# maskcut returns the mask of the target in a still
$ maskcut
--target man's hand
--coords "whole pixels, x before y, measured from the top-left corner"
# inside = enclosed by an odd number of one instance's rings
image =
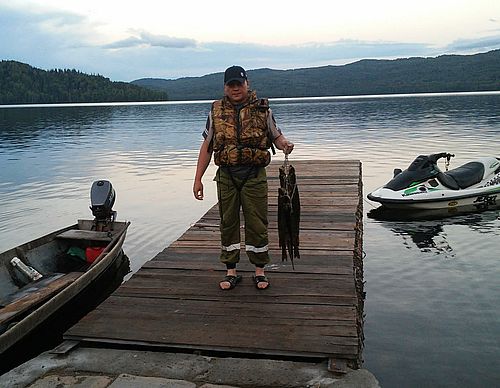
[[[284,135],[282,135],[275,139],[275,144],[278,149],[282,150],[285,154],[289,154],[293,151],[294,145],[294,144],[287,139]]]
[[[194,197],[198,200],[203,200],[204,194],[203,189],[202,178],[210,162],[211,158],[213,152],[210,147],[210,141],[204,140],[201,145],[197,163],[196,173],[194,178],[193,191]]]
[[[198,200],[203,200],[204,195],[203,194],[203,185],[201,181],[195,181],[194,185],[193,186],[193,191],[194,197]]]

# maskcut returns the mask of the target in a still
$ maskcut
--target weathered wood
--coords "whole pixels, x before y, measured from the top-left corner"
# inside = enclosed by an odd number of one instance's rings
[[[111,241],[112,237],[107,232],[103,232],[86,230],[82,230],[72,229],[73,230],[68,230],[56,236],[57,238],[66,239],[81,240],[85,240],[102,241],[107,242]]]
[[[241,213],[241,258],[238,269],[244,280],[232,291],[219,290],[218,283],[226,272],[219,261],[220,247],[219,212],[217,204],[168,247],[149,261],[100,306],[67,332],[64,338],[104,343],[218,351],[247,354],[316,357],[333,360],[343,360],[352,368],[360,365],[362,342],[362,282],[359,278],[361,258],[361,170],[360,161],[299,161],[294,164],[297,171],[298,184],[301,195],[300,258],[295,260],[295,271],[289,261],[282,262],[277,233],[277,190],[279,183],[277,176],[279,164],[273,163],[268,167],[269,235],[270,255],[273,261],[266,269],[272,285],[266,290],[257,290],[252,279],[254,268],[246,257],[244,249],[244,218]]]
[[[45,286],[37,289],[35,285],[31,286],[31,290],[21,297],[0,310],[0,324],[4,324],[14,320],[14,319],[31,309],[35,306],[40,304],[51,297],[70,284],[82,274],[81,272],[73,272],[68,274],[62,275],[46,281],[39,281]]]
[[[240,352],[245,349],[250,352],[254,349],[296,352],[301,355],[311,350],[316,353],[335,354],[356,353],[357,344],[354,312],[352,321],[329,321],[307,320],[300,318],[290,318],[286,313],[277,318],[271,305],[263,303],[253,307],[241,302],[236,302],[242,309],[233,312],[234,303],[224,302],[216,314],[209,308],[200,312],[201,302],[194,306],[192,301],[181,301],[172,305],[155,299],[144,301],[138,305],[135,298],[122,298],[109,298],[105,303],[108,309],[107,315],[87,316],[82,322],[91,318],[95,337],[148,341],[168,345],[172,344],[209,345],[221,350]],[[147,328],[139,336],[129,329],[131,321],[127,314],[133,311],[134,326]],[[89,335],[86,330],[81,331],[82,326],[77,325],[71,332],[73,337]],[[294,305],[294,310],[300,310],[300,305]],[[259,315],[257,306],[262,310],[263,314]],[[115,329],[109,330],[110,325]],[[265,337],[265,341],[259,339]]]

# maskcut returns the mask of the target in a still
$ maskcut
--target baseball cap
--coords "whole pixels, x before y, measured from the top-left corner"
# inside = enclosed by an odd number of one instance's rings
[[[225,70],[224,77],[224,84],[226,84],[233,81],[237,81],[243,83],[246,79],[247,81],[247,76],[246,72],[242,67],[238,66],[231,66]]]

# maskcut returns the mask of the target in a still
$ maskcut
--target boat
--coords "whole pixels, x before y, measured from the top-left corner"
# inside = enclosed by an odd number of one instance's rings
[[[97,283],[111,269],[116,270],[119,261],[123,261],[125,255],[122,248],[130,222],[116,222],[116,212],[112,210],[115,199],[115,192],[110,182],[105,180],[100,180],[93,183],[91,190],[91,209],[94,216],[94,220],[79,220],[74,224],[18,246],[0,254],[0,352],[3,363],[9,361],[9,356],[15,348],[17,354],[30,353],[24,348],[19,349],[19,344],[25,342],[24,347],[31,346],[25,339],[35,332],[41,339],[53,329],[51,319],[63,310],[66,314],[69,306],[78,306],[79,297],[83,294],[98,294]],[[40,333],[38,329],[45,325],[45,332]]]
[[[367,199],[381,203],[383,207],[393,209],[412,210],[449,210],[452,214],[454,210],[470,208],[479,211],[497,208],[500,203],[500,158],[489,156],[468,162],[454,169],[448,171],[450,160],[455,155],[445,152],[435,154],[418,156],[406,170],[395,169],[393,177],[388,183],[368,194]],[[437,163],[439,159],[445,159],[445,171],[441,170]]]

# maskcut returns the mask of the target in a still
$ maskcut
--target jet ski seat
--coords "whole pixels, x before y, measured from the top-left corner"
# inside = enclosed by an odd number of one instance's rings
[[[437,179],[445,186],[453,190],[459,190],[460,188],[458,184],[453,177],[442,172],[438,172]]]
[[[468,162],[468,163],[447,172],[439,174],[437,178],[439,179],[442,184],[454,190],[467,188],[480,182],[483,178],[485,169],[483,164],[479,162]]]

